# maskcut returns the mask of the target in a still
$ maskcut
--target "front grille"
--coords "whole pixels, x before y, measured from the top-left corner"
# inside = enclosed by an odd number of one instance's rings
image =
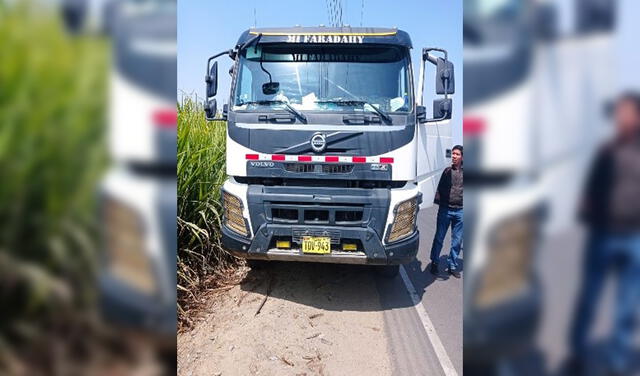
[[[367,210],[364,205],[329,203],[320,205],[290,202],[269,203],[270,208],[271,220],[276,223],[295,223],[311,225],[347,225],[356,226],[360,225],[366,220],[365,211]]]
[[[321,179],[306,177],[308,178],[290,178],[268,177],[244,177],[238,176],[234,179],[241,184],[262,185],[269,187],[279,186],[296,187],[309,187],[332,188],[352,188],[375,189],[381,188],[388,189],[400,188],[406,185],[407,181],[375,180],[338,179]]]
[[[339,164],[335,165],[322,165],[322,173],[339,174],[345,174],[350,173],[354,170],[354,165],[350,164]]]
[[[311,164],[295,163],[286,163],[285,166],[286,171],[296,173],[313,173],[315,169],[315,165]]]
[[[285,163],[285,170],[289,172],[296,173],[313,173],[336,174],[345,174],[352,173],[354,169],[354,164],[320,164],[298,163]]]
[[[339,210],[341,211],[336,211],[335,216],[335,221],[338,222],[358,222],[362,221],[363,213],[362,211],[344,210]]]
[[[272,216],[274,220],[289,222],[297,222],[298,220],[298,212],[296,209],[278,208],[272,208]]]
[[[302,244],[302,238],[306,236],[323,237],[330,237],[331,244],[339,244],[340,242],[341,235],[340,231],[334,231],[310,229],[298,230],[294,229],[292,233],[292,239],[294,243]]]
[[[312,222],[321,223],[328,223],[329,219],[329,211],[320,209],[309,209],[304,211],[304,221],[307,223],[314,223]]]

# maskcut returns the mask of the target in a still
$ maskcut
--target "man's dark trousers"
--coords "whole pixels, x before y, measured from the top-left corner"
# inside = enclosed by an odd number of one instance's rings
[[[632,359],[633,339],[637,322],[637,316],[640,304],[640,234],[616,234],[600,230],[592,230],[587,245],[587,250],[583,264],[582,288],[580,292],[570,339],[573,352],[579,356],[586,356],[588,345],[587,341],[589,332],[595,316],[598,302],[605,284],[607,273],[613,268],[617,275],[617,297],[615,301],[614,318],[611,338],[606,355],[611,366],[615,371],[625,372],[629,366]]]
[[[434,238],[430,256],[431,260],[434,264],[438,264],[439,259],[445,237],[450,224],[452,229],[451,240],[451,250],[447,261],[451,271],[458,270],[459,266],[459,256],[461,247],[463,232],[463,208],[455,209],[444,206],[440,206],[438,212],[436,233]]]

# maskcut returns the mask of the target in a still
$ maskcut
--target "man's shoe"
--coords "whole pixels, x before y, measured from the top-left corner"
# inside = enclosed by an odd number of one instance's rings
[[[457,271],[450,268],[447,269],[447,270],[449,274],[456,278],[461,278],[461,274]]]
[[[432,275],[438,276],[439,274],[438,264],[432,262],[430,266],[430,271]]]

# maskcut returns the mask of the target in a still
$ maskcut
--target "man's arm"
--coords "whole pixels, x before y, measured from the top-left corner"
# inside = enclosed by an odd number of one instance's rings
[[[440,177],[436,192],[435,191],[434,202],[435,204],[440,205],[441,195],[440,193],[443,188],[444,190],[444,185],[445,177],[448,172],[450,168],[445,168],[443,172]]]
[[[597,154],[592,162],[587,179],[586,179],[578,210],[578,217],[580,221],[589,223],[592,218],[594,207],[594,201],[599,193],[598,189],[600,185],[605,184],[603,180],[604,175],[603,174],[607,168],[608,147],[603,147]]]

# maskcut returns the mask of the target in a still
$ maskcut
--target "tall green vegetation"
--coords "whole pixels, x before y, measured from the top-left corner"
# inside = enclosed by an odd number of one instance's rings
[[[68,38],[58,19],[37,14],[29,4],[7,6],[0,14],[0,157],[0,250],[14,258],[37,262],[51,270],[62,271],[74,268],[92,258],[95,249],[88,235],[95,218],[93,203],[97,182],[106,164],[104,111],[106,103],[107,42],[93,37]]]
[[[225,167],[225,151],[226,125],[223,121],[207,122],[201,105],[194,98],[186,97],[178,105],[178,145],[177,149],[178,203],[178,313],[182,324],[188,323],[187,311],[198,304],[198,293],[205,287],[214,287],[228,280],[231,269],[238,261],[222,248],[220,236],[222,213],[220,201],[220,189],[226,178]]]
[[[67,36],[60,21],[48,8],[34,2],[26,1],[0,5],[0,306],[0,345],[9,338],[22,338],[40,331],[29,332],[30,325],[47,319],[57,313],[65,311],[61,305],[62,300],[72,307],[87,305],[92,299],[92,270],[96,254],[96,215],[94,203],[97,183],[107,162],[104,139],[108,45],[107,40],[87,36],[71,38]]]

